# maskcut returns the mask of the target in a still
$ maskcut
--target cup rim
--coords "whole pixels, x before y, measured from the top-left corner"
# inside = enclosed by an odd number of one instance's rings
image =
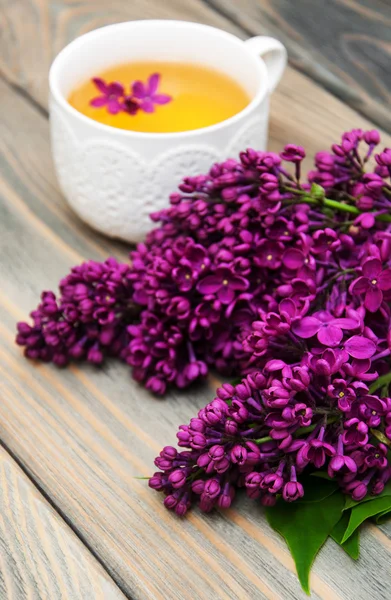
[[[51,65],[49,73],[49,89],[55,101],[67,112],[84,123],[104,133],[114,132],[120,136],[150,140],[177,139],[200,136],[206,133],[211,133],[232,125],[249,115],[257,105],[261,103],[268,92],[268,75],[266,66],[261,58],[247,50],[243,40],[228,32],[209,25],[187,21],[155,19],[143,19],[112,24],[95,29],[80,36],[73,40],[58,53]],[[107,30],[124,29],[130,27],[135,27],[139,24],[148,25],[171,25],[175,27],[188,27],[200,30],[211,30],[221,37],[235,44],[248,55],[248,59],[252,61],[260,76],[260,82],[264,81],[265,85],[259,85],[255,95],[246,107],[231,117],[207,127],[177,132],[141,132],[117,128],[99,122],[84,115],[71,106],[60,90],[57,82],[58,72],[67,58],[80,44],[97,37]]]

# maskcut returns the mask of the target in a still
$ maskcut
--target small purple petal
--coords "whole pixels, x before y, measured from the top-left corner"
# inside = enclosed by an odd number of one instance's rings
[[[222,285],[224,286],[221,286],[218,292],[218,297],[220,301],[224,304],[228,304],[233,301],[235,297],[235,293],[232,287],[231,287],[227,285]]]
[[[378,278],[378,284],[381,290],[387,291],[391,289],[391,269],[387,269],[383,271],[382,272]]]
[[[357,466],[355,462],[351,457],[347,456],[346,455],[344,460],[346,468],[353,473],[356,473],[357,471]]]
[[[107,94],[108,90],[108,87],[104,80],[100,78],[93,78],[92,80],[95,85],[98,89],[98,90],[104,94]]]
[[[304,262],[304,255],[302,251],[293,247],[292,249],[287,249],[284,253],[282,259],[283,264],[289,269],[296,270],[303,266]]]
[[[121,105],[118,101],[117,99],[109,99],[108,104],[108,111],[112,114],[119,114],[117,113],[121,111]]]
[[[370,229],[374,226],[375,222],[375,218],[372,213],[363,213],[363,214],[359,216],[361,217],[355,220],[365,229]]]
[[[332,470],[339,471],[344,465],[345,464],[344,457],[340,455],[335,455],[337,456],[332,457],[330,463],[330,467]]]
[[[369,358],[374,355],[376,351],[376,347],[375,343],[371,340],[362,336],[353,336],[346,341],[344,346],[349,355],[355,358],[360,359],[364,359]]]
[[[137,98],[139,99],[143,99],[145,97],[146,93],[145,87],[143,83],[140,81],[135,81],[132,86],[132,95]]]
[[[154,105],[151,99],[143,99],[140,104],[140,107],[144,112],[149,113],[153,113],[155,109],[154,110]]]
[[[172,97],[168,95],[162,94],[153,94],[151,98],[154,103],[156,104],[163,105],[169,103],[171,100],[172,102]]]
[[[286,363],[283,361],[277,359],[273,359],[268,361],[265,367],[267,370],[272,372],[273,371],[280,370],[286,366]]]
[[[279,306],[280,308],[280,312],[281,314],[286,313],[289,317],[293,318],[296,314],[296,306],[294,302],[289,298],[288,298],[281,301]]]
[[[222,285],[221,279],[215,275],[210,275],[201,280],[197,285],[197,291],[203,294],[214,294],[219,290]]]
[[[151,96],[156,92],[159,84],[160,78],[160,74],[156,73],[154,73],[149,77],[148,84],[148,95]]]
[[[305,317],[299,321],[297,321],[293,324],[292,331],[297,335],[302,338],[306,339],[314,336],[321,328],[322,324],[317,318],[313,317]]]
[[[108,85],[107,92],[107,94],[110,95],[120,96],[124,95],[124,88],[122,84],[118,82],[113,82]]]
[[[335,319],[332,321],[332,325],[339,327],[345,330],[357,329],[356,328],[360,326],[360,322],[352,318],[338,318],[340,319]]]
[[[360,277],[354,281],[353,282],[350,287],[350,291],[353,295],[356,294],[360,294],[365,293],[369,286],[369,281],[367,277]]]
[[[249,286],[249,281],[246,279],[242,277],[238,276],[231,276],[230,278],[229,285],[232,289],[236,290],[245,291]]]
[[[327,346],[332,347],[338,346],[341,341],[343,336],[343,332],[340,328],[330,324],[326,326],[321,327],[319,331],[317,336],[319,341],[323,344]]]
[[[363,275],[368,278],[371,279],[376,277],[381,273],[382,269],[382,265],[379,259],[373,258],[369,258],[371,259],[366,260],[363,265],[362,268]]]
[[[358,377],[368,371],[371,365],[371,362],[369,358],[365,359],[355,359],[352,361],[352,365],[354,369],[355,376]]]
[[[382,302],[383,298],[383,294],[381,290],[377,287],[370,287],[366,292],[364,304],[367,309],[371,312],[376,312],[379,308]]]
[[[105,96],[100,96],[102,97],[97,97],[93,99],[90,101],[90,105],[97,108],[105,106],[107,103],[107,97]]]

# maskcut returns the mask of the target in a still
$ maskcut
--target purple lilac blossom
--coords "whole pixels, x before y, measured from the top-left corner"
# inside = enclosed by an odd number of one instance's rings
[[[107,354],[121,358],[132,367],[134,377],[157,395],[165,392],[169,384],[184,387],[206,375],[211,367],[224,374],[242,374],[243,380],[237,385],[223,384],[215,398],[186,425],[180,425],[177,436],[180,450],[166,445],[154,463],[159,470],[149,479],[149,486],[165,494],[164,505],[181,516],[197,501],[202,511],[230,507],[238,488],[244,488],[249,496],[270,507],[280,495],[289,503],[306,495],[300,475],[321,468],[354,500],[381,493],[391,474],[386,452],[391,443],[391,400],[388,386],[371,394],[369,387],[375,379],[390,372],[391,328],[391,261],[390,188],[391,150],[374,153],[379,140],[378,132],[355,130],[345,133],[330,153],[318,152],[307,182],[299,182],[303,149],[289,144],[280,155],[248,149],[239,157],[213,166],[207,175],[186,178],[171,199],[171,207],[151,216],[160,225],[131,253],[132,265],[121,265],[110,259],[103,264],[90,262],[76,268],[61,282],[59,300],[50,292],[44,292],[40,306],[32,313],[33,325],[19,323],[17,342],[25,347],[26,357],[65,364],[71,359],[84,359],[99,364]],[[372,153],[376,164],[374,172],[363,171]],[[290,176],[281,159],[294,164],[295,173]],[[335,202],[331,211],[327,206],[327,199]]]
[[[135,81],[131,87],[131,97],[144,112],[151,113],[155,111],[155,105],[162,105],[166,104],[172,100],[171,96],[157,92],[160,80],[160,74],[154,73],[149,78],[146,84],[140,81]]]
[[[122,111],[134,116],[140,110],[151,114],[155,109],[155,105],[163,105],[169,103],[173,98],[168,95],[158,93],[158,88],[160,81],[160,74],[154,73],[149,78],[146,84],[138,80],[133,82],[130,87],[130,94],[126,94],[124,86],[118,82],[106,83],[102,78],[93,78],[92,81],[99,91],[102,94],[90,100],[90,105],[96,108],[106,107],[107,111],[111,114],[115,115]]]
[[[112,82],[107,84],[102,78],[93,78],[92,81],[101,93],[101,95],[94,98],[90,101],[90,105],[96,108],[106,107],[108,112],[114,115],[119,113],[123,107],[124,88],[122,84],[118,82]]]
[[[17,344],[25,347],[25,354],[27,358],[53,362],[59,366],[65,366],[71,360],[86,360],[95,364],[102,364],[105,355],[120,356],[129,340],[126,328],[138,309],[132,301],[132,287],[129,277],[130,265],[118,263],[114,258],[109,258],[103,263],[89,261],[79,266],[72,268],[71,273],[60,282],[60,294],[58,300],[52,292],[42,292],[41,303],[36,310],[31,313],[33,324],[18,323]]]
[[[346,377],[349,390],[352,379],[367,382],[389,369],[390,327],[390,276],[391,230],[386,218],[390,211],[389,150],[376,153],[379,137],[372,132],[354,130],[343,135],[340,144],[334,145],[331,153],[321,152],[316,155],[315,167],[306,180],[299,180],[299,167],[305,154],[301,147],[288,145],[280,155],[248,149],[240,154],[239,160],[232,159],[213,165],[207,174],[184,179],[178,191],[170,196],[171,206],[151,216],[158,225],[132,253],[126,277],[127,298],[119,297],[119,309],[112,312],[115,324],[104,337],[105,345],[93,343],[103,325],[92,310],[86,338],[84,324],[78,318],[79,300],[72,290],[65,295],[64,302],[76,304],[76,310],[65,314],[62,308],[62,289],[55,308],[48,305],[49,295],[33,314],[34,325],[19,324],[18,343],[26,347],[26,356],[64,364],[73,359],[84,359],[100,362],[106,354],[114,355],[130,365],[134,378],[156,394],[164,394],[169,386],[185,387],[206,376],[211,367],[226,376],[244,375],[263,368],[268,361],[278,358],[290,364],[300,360],[304,351],[308,351],[308,364],[319,373]],[[100,296],[94,297],[95,284],[89,291],[88,303],[103,302]],[[372,206],[361,214],[357,202],[363,199]],[[310,183],[322,181],[323,191],[316,187],[312,196]],[[372,154],[376,170],[372,173],[366,161]],[[328,210],[323,198],[331,199],[338,206]],[[357,213],[356,217],[343,209],[346,204]],[[288,173],[292,162],[296,173]],[[349,402],[340,400],[346,411]]]
[[[181,425],[177,434],[179,450],[166,446],[154,462],[158,470],[149,480],[150,487],[165,494],[164,505],[182,517],[193,504],[198,503],[201,510],[208,512],[215,507],[226,508],[230,506],[238,488],[244,488],[248,496],[267,506],[272,506],[280,495],[287,503],[305,497],[305,488],[300,480],[303,471],[325,470],[337,482],[342,491],[358,501],[368,494],[380,494],[391,477],[391,468],[387,459],[388,448],[391,444],[391,398],[370,394],[367,385],[353,376],[345,375],[345,366],[353,359],[346,353],[341,356],[336,369],[319,369],[316,361],[312,360],[312,348],[302,348],[300,339],[286,331],[279,338],[297,348],[302,357],[291,364],[279,359],[268,360],[260,370],[248,375],[237,385],[224,384],[217,391],[216,397],[186,425]],[[333,365],[334,361],[331,355],[323,359]],[[334,355],[338,350],[330,349]]]

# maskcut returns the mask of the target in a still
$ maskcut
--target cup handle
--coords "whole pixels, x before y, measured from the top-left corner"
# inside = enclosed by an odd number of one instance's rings
[[[287,64],[287,51],[283,44],[274,38],[263,36],[255,36],[245,41],[245,43],[251,52],[262,58],[265,63],[267,69],[269,81],[269,89],[270,93],[273,92],[280,80]]]

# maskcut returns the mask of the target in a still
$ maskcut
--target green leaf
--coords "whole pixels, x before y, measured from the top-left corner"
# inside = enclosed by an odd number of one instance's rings
[[[318,502],[326,498],[335,492],[338,488],[338,484],[332,480],[328,480],[321,478],[314,479],[311,475],[310,476],[300,477],[300,481],[304,488],[305,492],[304,497],[297,501],[301,503],[308,502]]]
[[[367,495],[359,502],[355,501],[349,496],[346,497],[346,501],[344,509],[345,510],[358,506],[361,504],[381,498],[391,496],[391,479],[385,486],[383,492],[376,496]]]
[[[382,525],[383,524],[391,518],[391,510],[386,510],[381,513],[377,514],[375,520],[378,525]]]
[[[338,491],[317,502],[300,502],[287,503],[280,499],[274,507],[267,507],[266,512],[267,519],[272,528],[281,534],[285,539],[295,562],[299,580],[304,591],[308,594],[310,593],[309,582],[309,575],[312,564],[318,552],[341,517],[344,504],[344,496]]]
[[[386,386],[388,387],[391,383],[391,372],[381,376],[373,382],[369,388],[370,394],[372,394],[379,389]]]
[[[391,510],[391,496],[384,496],[370,501],[361,503],[351,509],[351,512],[348,526],[342,539],[343,544],[365,520],[369,518]]]
[[[382,443],[389,447],[391,446],[391,441],[387,436],[377,429],[371,428],[370,431],[371,434],[375,437]]]
[[[349,556],[355,560],[359,559],[359,529],[356,529],[346,542],[342,543],[342,540],[349,523],[350,516],[349,512],[345,511],[340,519],[331,532],[330,535],[333,539],[336,542],[342,547]]]
[[[369,495],[367,495],[364,499],[358,502],[358,501],[353,500],[351,496],[346,496],[345,506],[344,507],[344,511],[346,511],[350,509],[373,500],[374,498],[373,496]]]
[[[333,479],[329,476],[327,472],[323,471],[315,471],[314,473],[310,473],[312,474],[309,476],[319,478],[331,481],[333,481]]]

